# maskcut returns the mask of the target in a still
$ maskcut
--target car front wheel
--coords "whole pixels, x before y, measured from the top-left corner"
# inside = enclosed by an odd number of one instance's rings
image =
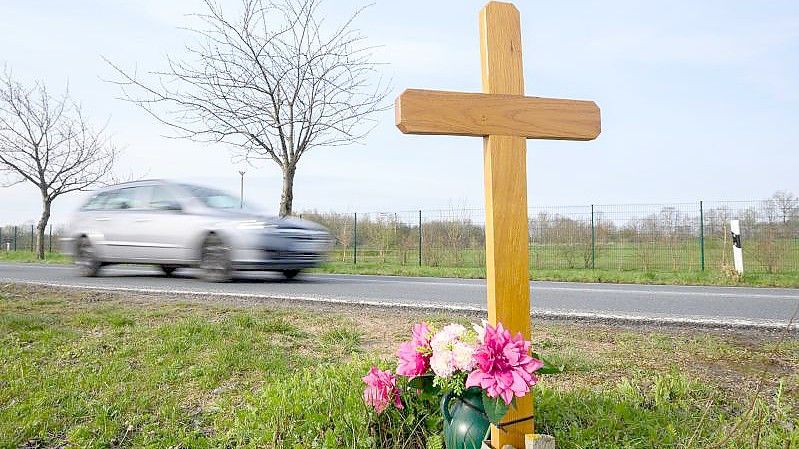
[[[94,277],[98,275],[101,267],[101,263],[97,258],[95,249],[86,237],[82,237],[77,244],[74,263],[80,275],[86,277]]]

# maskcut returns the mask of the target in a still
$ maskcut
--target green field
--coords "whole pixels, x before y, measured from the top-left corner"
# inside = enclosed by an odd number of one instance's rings
[[[799,287],[799,241],[785,240],[771,244],[767,249],[762,242],[753,242],[744,250],[745,274],[740,278],[732,272],[731,250],[719,241],[707,240],[704,251],[704,271],[698,242],[684,242],[670,246],[655,242],[641,245],[627,244],[614,245],[608,244],[595,246],[592,252],[592,245],[531,245],[530,250],[530,271],[532,280],[694,285],[741,285],[787,287]],[[332,273],[345,273],[485,278],[485,250],[478,249],[423,248],[420,265],[418,249],[398,250],[382,250],[371,247],[359,247],[356,261],[351,251],[338,249],[331,254],[330,262],[321,270]]]
[[[475,320],[480,317],[429,315],[397,310],[332,308],[324,311],[315,306],[190,301],[160,297],[25,288],[6,285],[0,293],[0,447],[143,447],[408,448],[440,447],[438,416],[417,408],[401,413],[394,411],[375,419],[363,406],[360,378],[373,362],[391,368],[396,343],[406,338],[412,323],[423,318],[438,323]],[[566,368],[563,374],[547,377],[536,389],[538,430],[556,435],[560,448],[787,448],[799,446],[799,341],[772,335],[715,335],[704,332],[620,329],[596,325],[535,322],[534,347]]]
[[[659,242],[650,242],[638,245],[630,243],[597,245],[593,247],[589,244],[550,244],[546,245],[534,244],[530,246],[530,267],[534,270],[587,269],[591,268],[610,271],[673,272],[699,272],[703,271],[718,272],[732,265],[732,252],[730,247],[714,240],[707,240],[704,249],[704,271],[702,267],[702,255],[698,242],[680,242],[670,247]],[[761,242],[752,242],[744,247],[745,271],[760,273],[792,273],[799,276],[799,240],[783,240],[769,244]],[[485,252],[483,248],[465,248],[423,247],[421,262],[422,267],[478,268],[485,266]],[[382,250],[373,246],[358,246],[357,263],[399,266],[419,266],[419,251],[416,247],[406,250],[391,248]],[[331,260],[342,263],[355,262],[351,248],[345,250],[338,248],[331,254]]]

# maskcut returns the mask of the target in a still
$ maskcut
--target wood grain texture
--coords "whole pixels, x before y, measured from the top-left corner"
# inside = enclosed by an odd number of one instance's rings
[[[529,264],[527,207],[526,140],[522,137],[491,135],[484,137],[484,168],[486,227],[486,274],[488,297],[488,314],[490,323],[502,322],[512,333],[521,332],[526,339],[530,339]],[[511,3],[490,2],[480,12],[480,42],[483,92],[489,94],[524,95],[520,20],[518,11]],[[525,444],[525,434],[534,432],[533,421],[526,421],[502,430],[491,426],[491,442],[494,447],[501,448],[507,444],[522,449]],[[516,400],[516,408],[510,408],[503,421],[508,421],[533,415],[534,407],[532,393]]]
[[[520,18],[519,12],[513,4],[493,1],[488,3],[481,9],[479,17],[482,82],[482,89],[484,93],[524,95],[524,88]]]
[[[488,321],[494,325],[499,321],[514,334],[520,331],[526,339],[530,340],[530,303],[529,292],[527,192],[526,181],[526,141],[523,137],[503,136],[489,136],[484,139],[484,169],[486,224],[486,268]],[[510,444],[518,448],[524,448],[524,435],[534,431],[532,422],[528,421],[509,427],[506,433],[492,427],[492,445],[497,448]],[[510,408],[503,421],[510,421],[531,416],[533,412],[533,396],[529,394],[522,398],[516,398],[516,408]]]
[[[408,89],[397,98],[395,106],[396,125],[403,133],[476,136],[503,135],[540,139],[589,140],[596,138],[600,131],[600,112],[596,104],[591,101],[526,97],[518,95],[471,93]]]

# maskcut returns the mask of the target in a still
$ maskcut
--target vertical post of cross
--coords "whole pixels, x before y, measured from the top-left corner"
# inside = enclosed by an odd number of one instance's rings
[[[500,135],[489,135],[484,138],[484,175],[486,222],[486,276],[488,295],[488,319],[494,326],[499,321],[513,333],[520,332],[526,340],[530,340],[530,303],[526,157],[526,139],[520,136]],[[518,10],[512,4],[491,2],[480,11],[480,36],[482,91],[489,94],[525,95],[522,65],[520,17]],[[519,448],[525,447],[524,435],[533,431],[532,421],[525,421],[500,430],[492,425],[491,440],[494,447],[501,448],[507,443]],[[516,400],[516,406],[510,409],[503,420],[508,422],[533,416],[533,396],[529,394]]]

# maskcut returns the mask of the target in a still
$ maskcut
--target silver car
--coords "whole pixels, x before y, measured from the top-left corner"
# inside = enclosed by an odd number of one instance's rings
[[[120,184],[95,192],[74,216],[62,242],[64,251],[73,257],[81,275],[95,277],[103,266],[116,263],[153,264],[159,266],[168,276],[180,267],[198,267],[205,279],[218,282],[230,280],[236,270],[276,271],[291,279],[304,269],[317,266],[324,260],[333,240],[325,228],[315,223],[299,219],[269,217],[242,209],[238,198],[217,190],[199,186],[158,180],[150,180]]]

